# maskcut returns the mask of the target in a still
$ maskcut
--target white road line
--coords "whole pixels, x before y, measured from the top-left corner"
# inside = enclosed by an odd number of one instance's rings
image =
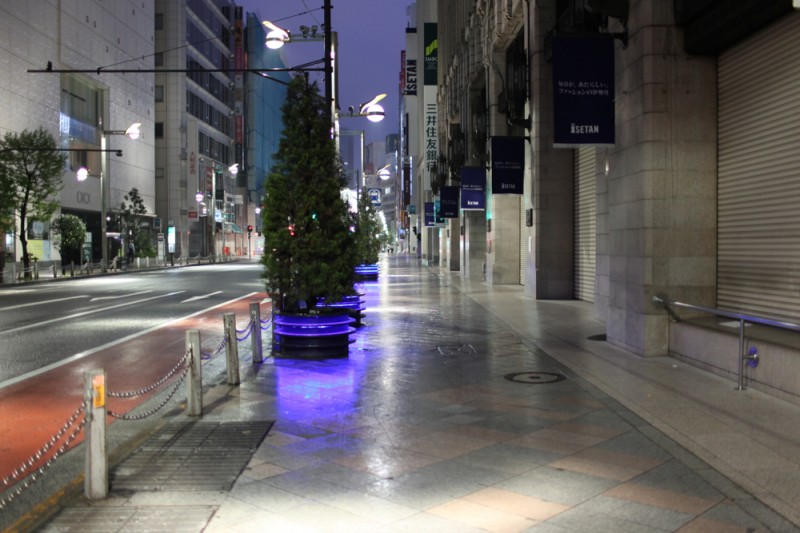
[[[220,294],[224,291],[217,291],[215,292],[200,296],[196,296],[182,301],[182,302],[179,303],[184,303],[205,299],[218,294]]]
[[[102,312],[121,307],[140,303],[167,297],[185,292],[186,291],[179,291],[166,294],[118,304],[86,311],[38,322],[24,326],[8,330],[0,331],[0,336],[11,333],[22,331],[72,319],[91,314]]]
[[[259,294],[258,292],[253,292],[242,296],[196,312],[152,327],[137,333],[134,333],[125,337],[74,355],[62,360],[38,369],[5,381],[0,383],[0,389],[2,389],[25,380],[42,374],[59,367],[93,354],[116,345],[124,343],[162,328],[202,314],[212,310],[249,297]]]
[[[0,311],[16,310],[21,308],[53,303],[69,300],[81,298],[88,298],[88,295],[81,295],[79,296],[67,297],[49,300],[24,304],[17,305],[0,308]]]
[[[129,297],[136,296],[153,292],[153,290],[147,290],[129,294],[117,295],[97,297],[91,299],[90,302],[94,302],[99,300],[114,299],[124,298]]]

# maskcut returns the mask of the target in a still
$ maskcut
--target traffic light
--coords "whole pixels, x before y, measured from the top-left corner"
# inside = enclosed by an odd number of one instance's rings
[[[247,228],[248,235],[250,235],[254,229],[252,225],[248,225]]]

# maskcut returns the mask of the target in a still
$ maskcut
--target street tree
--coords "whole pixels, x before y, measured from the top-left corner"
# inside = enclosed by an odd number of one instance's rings
[[[378,214],[366,189],[363,189],[359,198],[357,214],[355,222],[355,247],[359,264],[374,264],[378,262],[380,249],[382,245],[382,226]]]
[[[120,207],[120,221],[122,233],[128,242],[133,242],[137,253],[141,256],[147,255],[152,247],[149,232],[145,232],[141,230],[141,225],[143,218],[147,211],[144,201],[136,187],[133,187],[124,197]]]
[[[19,221],[19,237],[22,247],[22,259],[26,278],[30,278],[30,256],[28,252],[27,228],[30,221],[48,221],[58,207],[58,194],[63,187],[62,178],[67,157],[57,151],[56,143],[52,135],[42,127],[32,131],[25,130],[20,133],[7,132],[0,141],[0,199],[3,203],[0,207],[0,222],[10,214],[12,223],[15,216]]]
[[[262,257],[263,272],[262,277],[279,310],[285,312],[317,312],[321,300],[332,302],[354,293],[354,268],[357,263],[347,204],[340,193],[345,183],[323,98],[319,95],[316,84],[309,84],[304,76],[298,76],[290,82],[282,112],[284,128],[272,170],[266,179],[262,210],[265,251]]]
[[[54,219],[51,224],[51,232],[60,237],[56,244],[62,259],[62,270],[64,265],[69,262],[76,262],[80,263],[81,257],[81,253],[86,236],[86,225],[79,217],[69,214],[64,214]]]

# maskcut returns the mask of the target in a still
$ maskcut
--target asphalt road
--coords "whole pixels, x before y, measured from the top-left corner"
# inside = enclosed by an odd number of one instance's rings
[[[129,273],[36,284],[0,287],[0,388],[58,365],[101,347],[254,292],[264,291],[263,284],[259,278],[261,267],[255,260],[214,265],[203,265],[163,270]]]

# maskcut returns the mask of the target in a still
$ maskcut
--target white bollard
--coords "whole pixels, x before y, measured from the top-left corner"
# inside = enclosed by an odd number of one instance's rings
[[[104,499],[108,494],[108,462],[106,444],[106,375],[104,370],[91,370],[84,373],[85,392],[84,390],[85,412],[87,423],[85,430],[85,475],[84,492],[86,497],[91,500]]]
[[[188,330],[186,333],[186,349],[189,354],[190,352],[189,371],[187,378],[187,414],[190,416],[202,416],[203,412],[202,391],[201,341],[199,330]]]
[[[263,351],[261,330],[260,305],[257,301],[250,303],[250,317],[252,324],[252,330],[251,332],[252,342],[253,364],[259,364],[263,362]]]
[[[227,340],[226,347],[227,380],[229,385],[239,385],[240,381],[237,334],[236,330],[235,313],[223,313],[224,329]]]

